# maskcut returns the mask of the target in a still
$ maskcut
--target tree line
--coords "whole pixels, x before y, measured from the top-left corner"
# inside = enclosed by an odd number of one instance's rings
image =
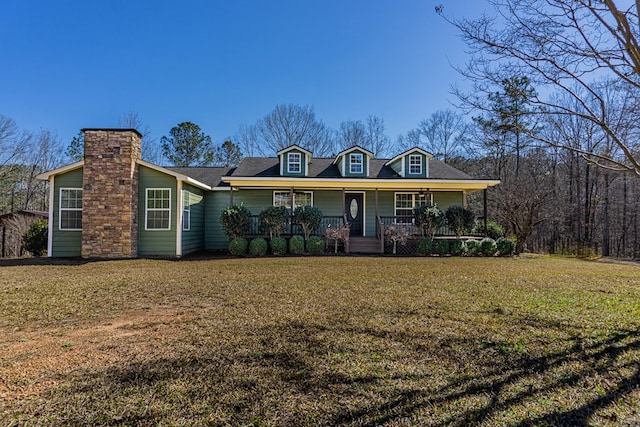
[[[393,141],[387,134],[383,119],[372,115],[362,119],[346,120],[333,130],[315,115],[313,107],[282,103],[251,125],[241,125],[236,134],[218,146],[195,123],[183,122],[172,128],[167,135],[156,141],[134,112],[122,116],[119,125],[140,130],[143,135],[143,158],[154,163],[184,166],[236,166],[243,156],[273,156],[281,149],[295,143],[321,157],[329,157],[356,144],[383,158],[417,145],[440,159],[478,178],[501,179],[501,185],[489,191],[488,218],[502,226],[506,235],[514,237],[520,250],[640,257],[640,142],[640,62],[638,4],[623,11],[611,0],[605,2],[550,0],[488,0],[495,13],[473,20],[450,18],[442,6],[435,8],[450,24],[458,28],[471,53],[469,63],[457,69],[472,85],[472,89],[451,88],[459,102],[454,109],[438,110]],[[81,158],[81,133],[68,145],[66,159],[59,155],[61,143],[52,131],[42,131],[36,134],[20,131],[11,119],[0,115],[0,175],[2,187],[0,213],[23,208],[43,208],[46,204],[45,186],[34,179],[35,175],[75,156]],[[469,206],[482,215],[480,195],[469,196]]]

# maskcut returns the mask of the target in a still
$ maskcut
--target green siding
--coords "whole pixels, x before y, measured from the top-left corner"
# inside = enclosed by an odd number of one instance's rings
[[[307,167],[307,157],[304,152],[296,149],[292,149],[287,151],[281,155],[282,166],[282,176],[305,176]],[[289,153],[296,153],[300,154],[301,161],[301,165],[300,172],[296,173],[288,172],[288,157]]]
[[[229,206],[229,191],[215,191],[206,193],[204,201],[206,214],[205,225],[205,250],[227,250],[229,241],[228,237],[223,230],[220,221],[220,217],[222,210]]]
[[[188,231],[182,230],[182,254],[184,255],[205,249],[205,208],[204,191],[200,189],[184,183],[183,188],[183,193],[186,201],[188,201],[190,208],[190,228]]]
[[[406,154],[403,158],[405,175],[403,175],[407,178],[427,178],[427,168],[428,170],[427,160],[426,156],[419,152],[415,151]],[[418,174],[410,174],[410,155],[419,155],[422,160],[422,173]]]
[[[368,169],[369,159],[366,153],[362,151],[358,150],[354,150],[342,156],[344,159],[344,170],[342,170],[343,176],[348,177],[366,177]],[[351,154],[361,154],[363,158],[363,162],[362,167],[363,168],[362,173],[350,173],[350,158]],[[339,161],[342,162],[342,159]]]
[[[446,211],[450,206],[458,205],[463,207],[464,199],[464,193],[461,191],[453,191],[449,192],[442,192],[434,193],[433,196],[434,204],[436,204],[442,211]]]
[[[177,252],[176,249],[176,237],[177,215],[182,210],[177,208],[178,194],[176,193],[177,187],[177,182],[174,177],[140,165],[139,174],[139,190],[138,199],[139,203],[138,212],[138,255],[143,256],[175,256]],[[170,188],[171,209],[170,230],[145,230],[146,214],[145,216],[146,198],[146,190],[150,188]]]
[[[80,168],[55,176],[54,183],[53,218],[50,219],[53,225],[53,231],[52,242],[53,244],[51,256],[58,257],[72,257],[81,256],[82,242],[82,231],[67,231],[59,229],[59,224],[60,188],[83,188],[83,169]]]

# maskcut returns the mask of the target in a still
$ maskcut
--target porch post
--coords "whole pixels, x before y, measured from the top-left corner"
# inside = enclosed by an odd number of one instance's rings
[[[483,208],[484,222],[485,237],[489,236],[488,235],[488,221],[487,217],[488,213],[487,204],[487,200],[488,190],[485,188],[483,191],[484,204]]]
[[[233,187],[230,187],[230,202],[229,202],[232,207],[233,204]]]
[[[294,188],[292,187],[291,186],[290,191],[291,208],[290,213],[290,235],[293,236],[293,222],[295,206],[294,201]]]
[[[342,188],[342,215],[344,219],[344,217],[346,212],[345,197],[345,188]]]

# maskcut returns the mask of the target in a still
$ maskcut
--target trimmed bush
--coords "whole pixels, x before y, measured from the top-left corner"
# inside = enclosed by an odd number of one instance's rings
[[[432,237],[443,224],[445,220],[443,212],[435,205],[430,206],[424,205],[413,208],[413,212],[416,226],[420,229],[423,236],[426,237]]]
[[[507,238],[501,237],[496,242],[497,252],[499,256],[506,257],[513,255],[515,251],[515,244],[512,240]]]
[[[233,238],[229,244],[229,253],[234,256],[242,256],[246,255],[248,246],[247,240],[241,237]]]
[[[314,255],[318,255],[323,253],[325,248],[325,243],[323,239],[317,236],[311,236],[308,241],[307,244],[307,249],[309,253]]]
[[[480,251],[482,255],[488,257],[494,257],[497,251],[496,241],[489,237],[485,237],[480,243]]]
[[[477,224],[473,230],[473,234],[484,235],[495,240],[499,238],[504,236],[504,230],[502,226],[493,221],[488,221],[486,231],[485,229],[483,221],[482,221]]]
[[[29,226],[28,230],[22,237],[22,248],[32,254],[33,256],[38,257],[46,255],[48,242],[48,219],[41,219],[36,221]]]
[[[223,229],[228,236],[232,239],[239,237],[243,237],[247,235],[251,226],[251,213],[247,208],[242,205],[232,205],[223,210],[220,217],[220,221]]]
[[[304,239],[308,240],[310,236],[319,226],[322,220],[323,215],[321,210],[312,206],[302,206],[294,209],[293,222],[301,226],[304,235]]]
[[[260,257],[266,255],[268,246],[266,240],[263,238],[254,238],[249,244],[249,251],[250,255]]]
[[[270,238],[279,237],[286,224],[290,217],[289,210],[284,206],[272,206],[265,209],[259,214],[260,226],[261,230],[268,233]]]
[[[427,256],[431,254],[432,249],[433,241],[431,238],[427,237],[422,237],[424,238],[419,239],[417,245],[416,251],[418,255],[425,256]]]
[[[481,255],[480,246],[480,241],[472,239],[466,242],[466,246],[467,250],[466,252],[468,256],[479,256]]]
[[[461,256],[465,253],[466,247],[466,246],[463,240],[457,238],[450,241],[450,252],[452,256]]]
[[[459,237],[466,232],[471,231],[475,224],[475,216],[473,212],[459,205],[455,205],[448,208],[445,213],[446,223],[450,229],[454,231],[457,237]]]
[[[304,239],[302,236],[298,235],[293,235],[295,236],[292,236],[289,242],[289,253],[293,255],[299,255],[304,253]]]
[[[287,251],[287,244],[286,239],[285,239],[281,237],[276,237],[272,239],[271,239],[269,243],[270,249],[272,254],[276,256],[285,255]]]
[[[449,243],[448,239],[435,239],[434,241],[434,245],[433,249],[434,253],[440,256],[445,256],[449,254]]]

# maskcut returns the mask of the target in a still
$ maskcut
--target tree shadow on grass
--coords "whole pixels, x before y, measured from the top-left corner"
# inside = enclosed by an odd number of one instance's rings
[[[620,330],[598,339],[586,340],[576,339],[564,349],[531,356],[526,352],[513,351],[507,344],[453,336],[441,338],[379,328],[336,323],[328,326],[289,320],[255,330],[239,346],[222,343],[218,346],[195,335],[196,346],[181,347],[179,356],[163,357],[151,353],[137,360],[104,369],[75,372],[60,380],[63,386],[52,392],[47,408],[57,413],[59,424],[148,425],[165,420],[202,420],[214,413],[225,414],[211,424],[227,425],[259,423],[274,425],[378,426],[383,424],[446,426],[492,425],[506,414],[513,413],[507,424],[521,426],[585,426],[607,409],[614,412],[610,421],[620,423],[638,414],[615,414],[615,407],[640,388],[640,362],[627,356],[640,351],[640,330]],[[521,408],[583,386],[606,376],[607,382],[599,394],[580,392],[578,399],[539,408],[534,415]],[[423,360],[426,355],[446,366],[457,360],[479,370],[463,369],[446,378],[430,375]],[[405,365],[386,364],[384,349],[378,354],[366,346],[367,341],[386,348],[401,348],[407,359]]]

